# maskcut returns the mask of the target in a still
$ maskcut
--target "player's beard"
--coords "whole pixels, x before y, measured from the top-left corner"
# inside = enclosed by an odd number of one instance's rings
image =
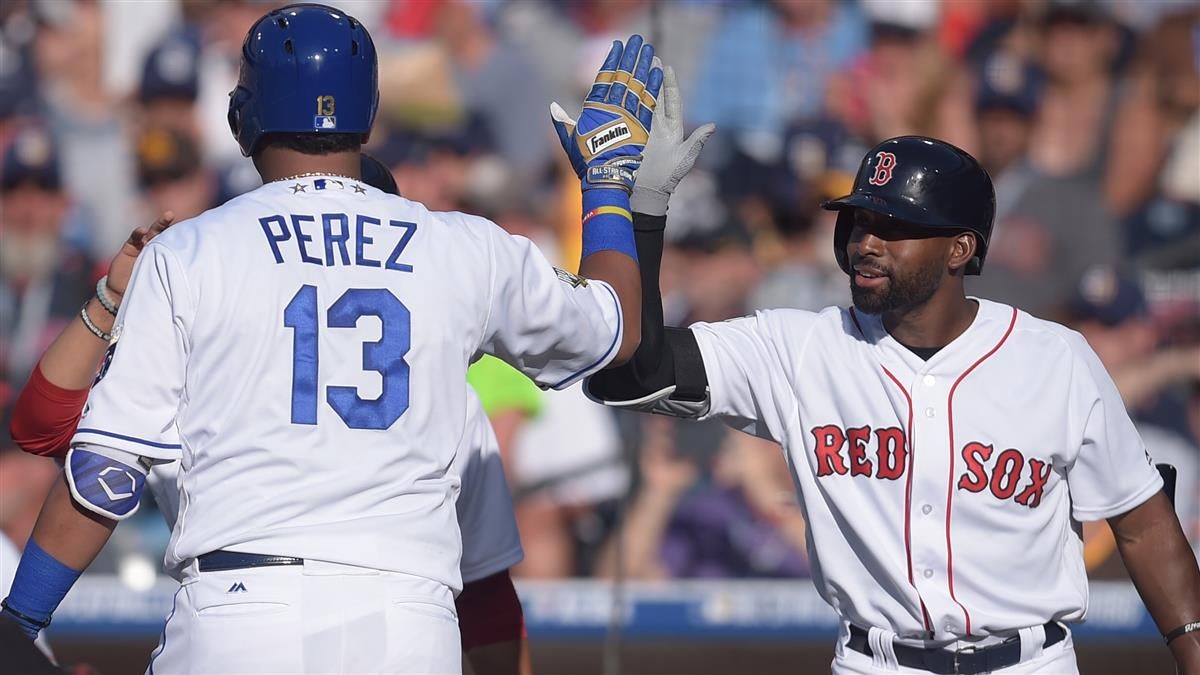
[[[861,287],[856,283],[854,274],[850,278],[852,301],[857,310],[870,314],[881,314],[918,306],[929,300],[939,288],[940,276],[937,269],[933,267],[918,269],[906,276],[897,275],[893,272],[888,273],[886,283],[880,288],[869,288]]]

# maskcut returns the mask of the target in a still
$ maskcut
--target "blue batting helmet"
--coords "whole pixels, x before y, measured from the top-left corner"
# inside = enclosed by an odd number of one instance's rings
[[[231,93],[228,117],[230,127],[246,157],[254,153],[263,134],[275,132],[361,134],[365,140],[372,127],[378,103],[377,58],[372,39],[360,22],[339,10],[319,4],[296,4],[277,9],[262,17],[251,27],[243,44],[241,69],[237,87]]]

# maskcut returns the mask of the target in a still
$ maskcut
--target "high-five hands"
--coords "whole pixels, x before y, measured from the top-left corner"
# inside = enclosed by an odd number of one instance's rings
[[[586,99],[578,121],[574,120],[556,103],[550,104],[551,115],[561,143],[585,191],[598,188],[618,188],[630,194],[634,186],[636,172],[641,163],[643,150],[649,138],[654,110],[664,77],[662,69],[654,64],[654,49],[638,35],[632,35],[625,45],[615,41]]]

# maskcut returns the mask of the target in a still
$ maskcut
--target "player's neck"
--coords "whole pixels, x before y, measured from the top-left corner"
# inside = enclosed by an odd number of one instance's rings
[[[977,314],[979,307],[978,303],[965,297],[960,284],[944,284],[931,298],[921,305],[884,313],[882,319],[884,327],[895,340],[909,347],[922,348],[940,348],[948,344],[968,329]]]
[[[272,147],[264,150],[255,157],[255,164],[264,183],[304,174],[327,174],[359,179],[361,175],[360,153],[356,151],[333,153],[321,155],[309,155],[286,149]]]

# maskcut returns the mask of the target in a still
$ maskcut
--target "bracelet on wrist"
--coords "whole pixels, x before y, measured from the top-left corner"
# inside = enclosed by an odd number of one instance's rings
[[[98,280],[96,287],[96,297],[103,308],[115,317],[118,311],[118,305],[111,300],[108,294],[107,285],[108,275],[105,275]]]
[[[49,626],[51,622],[51,617],[44,620],[37,619],[12,608],[8,603],[6,599],[0,601],[0,608],[22,621],[37,629],[39,631],[44,629]]]
[[[1200,631],[1200,620],[1187,623],[1168,632],[1164,636],[1164,640],[1166,644],[1170,644],[1174,640],[1186,634],[1194,632]]]
[[[89,301],[82,306],[79,314],[81,319],[90,332],[98,338],[106,342],[111,342],[111,334],[100,329],[93,321],[87,312],[87,306]]]

